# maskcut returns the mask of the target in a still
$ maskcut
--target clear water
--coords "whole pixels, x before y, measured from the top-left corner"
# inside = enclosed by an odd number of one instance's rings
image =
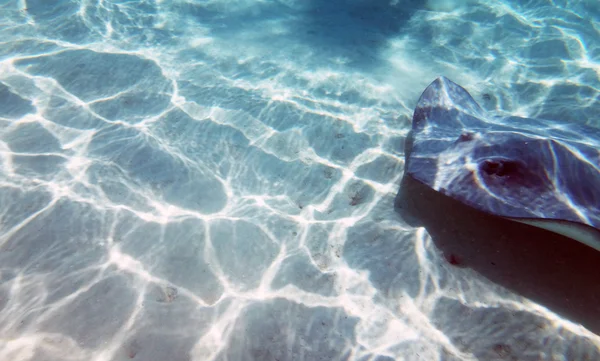
[[[469,267],[456,267],[455,259],[442,253],[426,228],[411,225],[393,206],[403,172],[405,139],[416,100],[430,81],[443,74],[468,89],[484,108],[497,113],[597,124],[600,120],[600,5],[597,0],[565,1],[358,1],[129,0],[0,1],[0,360],[377,360],[600,360],[600,338],[583,318],[574,319]],[[515,272],[516,280],[533,278]]]

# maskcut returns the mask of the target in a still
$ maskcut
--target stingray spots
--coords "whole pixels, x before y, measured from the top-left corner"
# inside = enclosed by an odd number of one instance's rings
[[[521,174],[520,170],[523,165],[518,162],[509,160],[489,159],[485,159],[480,165],[480,169],[485,173],[491,176],[506,177],[517,176]]]
[[[536,190],[540,192],[550,189],[551,182],[546,175],[535,168],[521,161],[511,159],[499,158],[485,158],[479,162],[479,172],[482,177],[488,186],[497,186],[509,189],[525,189]]]

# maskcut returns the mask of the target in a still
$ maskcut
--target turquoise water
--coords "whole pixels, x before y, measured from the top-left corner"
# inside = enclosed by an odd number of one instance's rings
[[[559,285],[538,298],[526,293],[539,282],[556,280],[546,268],[523,272],[509,267],[501,280],[477,267],[456,267],[457,260],[442,251],[431,230],[412,222],[394,207],[404,168],[404,145],[417,99],[428,84],[442,74],[463,86],[490,113],[560,120],[598,126],[600,110],[600,4],[596,1],[262,1],[101,1],[0,1],[0,360],[374,360],[600,360],[600,339],[595,318],[600,294],[592,276],[566,259]],[[561,293],[586,284],[569,280],[589,280],[588,302],[580,303]],[[487,244],[487,237],[466,227],[453,228],[453,238],[469,237],[473,244]],[[434,201],[427,211],[457,226],[456,214]],[[489,254],[473,255],[471,261],[486,262]],[[547,256],[542,244],[538,258]]]

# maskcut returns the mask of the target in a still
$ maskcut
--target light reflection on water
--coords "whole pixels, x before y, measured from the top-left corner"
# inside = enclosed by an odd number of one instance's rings
[[[598,125],[600,110],[600,11],[593,1],[455,2],[452,8],[421,7],[422,1],[293,2],[289,1],[40,1],[0,2],[0,298],[0,358],[10,360],[239,360],[356,360],[569,359],[599,359],[598,336],[555,313],[560,310],[528,300],[529,294],[505,289],[501,280],[479,268],[457,268],[447,262],[442,245],[433,243],[429,229],[414,225],[393,207],[404,167],[404,144],[414,106],[424,87],[443,74],[465,86],[488,111]],[[453,227],[456,237],[442,238],[455,242],[470,234],[487,237],[484,231]],[[511,276],[531,286],[537,278],[516,272]],[[477,239],[468,244],[486,244],[487,239]]]

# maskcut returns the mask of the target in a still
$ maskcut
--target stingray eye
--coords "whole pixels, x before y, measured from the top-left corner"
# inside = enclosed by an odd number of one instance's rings
[[[481,170],[489,175],[494,175],[502,177],[513,175],[518,173],[519,167],[517,163],[515,162],[503,160],[498,160],[486,159],[481,165]]]
[[[488,160],[485,160],[481,166],[481,170],[490,175],[496,174],[501,167],[500,162]]]

